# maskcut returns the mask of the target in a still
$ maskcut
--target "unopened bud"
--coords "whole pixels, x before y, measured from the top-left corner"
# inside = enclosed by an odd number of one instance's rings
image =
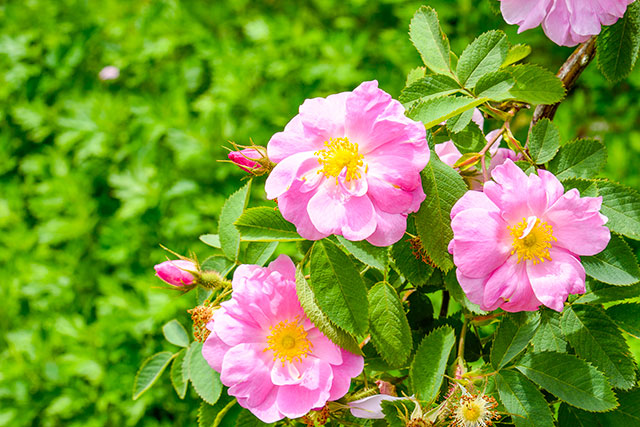
[[[168,284],[177,287],[190,286],[194,284],[195,278],[193,273],[197,272],[197,267],[195,263],[185,260],[169,260],[154,266],[157,276],[162,280]]]
[[[238,151],[231,151],[228,155],[229,159],[243,170],[247,172],[251,173],[263,167],[259,161],[263,157],[261,153],[257,150],[252,148],[248,148]]]

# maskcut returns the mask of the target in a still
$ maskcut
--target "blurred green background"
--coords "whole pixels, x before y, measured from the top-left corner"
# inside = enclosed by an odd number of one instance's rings
[[[166,257],[159,242],[179,252],[196,251],[202,260],[212,250],[197,240],[198,235],[215,231],[222,201],[240,185],[241,170],[216,160],[225,158],[227,142],[266,144],[270,136],[283,128],[305,98],[350,90],[365,80],[378,79],[382,88],[397,97],[409,70],[421,63],[407,36],[408,24],[415,10],[424,2],[436,8],[456,53],[483,31],[499,27],[508,32],[512,43],[530,43],[534,50],[529,60],[555,71],[572,50],[552,45],[538,28],[518,36],[496,13],[496,0],[367,1],[321,0],[130,1],[8,0],[0,6],[0,425],[21,426],[192,425],[196,420],[197,400],[189,394],[183,402],[176,397],[166,376],[137,402],[130,400],[134,374],[144,358],[170,345],[162,339],[161,326],[175,316],[188,326],[187,309],[195,304],[192,295],[181,297],[160,288],[152,267]],[[605,176],[640,188],[639,72],[612,88],[592,64],[556,117],[565,141],[580,136],[595,136],[607,142],[610,159]],[[120,77],[102,82],[97,74],[108,65],[119,67]],[[526,111],[516,123],[521,135],[528,125]]]

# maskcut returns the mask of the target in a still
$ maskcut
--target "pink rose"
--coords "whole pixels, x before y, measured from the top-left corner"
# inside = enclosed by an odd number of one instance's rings
[[[578,257],[594,255],[605,249],[610,239],[609,229],[604,225],[608,219],[599,213],[602,197],[580,197],[578,190],[572,189],[565,193],[562,185],[552,173],[542,170],[528,176],[509,159],[493,171],[494,182],[485,183],[483,192],[469,191],[454,205],[451,214],[454,235],[448,250],[453,254],[458,280],[470,301],[489,311],[499,308],[511,312],[536,310],[541,304],[561,312],[568,294],[585,293],[585,271]]]
[[[222,303],[207,326],[211,332],[203,346],[202,354],[213,369],[219,372],[222,383],[229,388],[229,394],[236,397],[240,405],[248,409],[265,423],[275,422],[285,417],[296,418],[303,416],[313,409],[323,407],[327,402],[341,398],[349,390],[351,378],[360,374],[364,365],[364,359],[337,346],[322,334],[306,316],[297,297],[295,283],[295,266],[289,257],[281,255],[266,268],[253,265],[240,265],[234,273],[232,299]]]
[[[157,277],[169,284],[176,287],[189,286],[193,284],[195,280],[194,276],[189,272],[197,272],[197,267],[193,262],[185,260],[171,260],[155,265],[154,267]]]
[[[518,25],[520,32],[542,25],[545,34],[556,44],[564,46],[573,46],[586,41],[592,36],[600,33],[602,25],[611,25],[624,15],[628,5],[634,2],[634,0],[500,0],[502,15],[507,23]]]
[[[263,166],[256,161],[262,157],[260,153],[256,149],[248,148],[238,151],[233,151],[228,154],[228,158],[243,170],[250,173],[253,170],[259,169]]]
[[[300,108],[299,113],[288,123],[283,132],[276,133],[268,143],[268,156],[276,165],[266,182],[266,192],[269,199],[277,198],[279,207],[284,218],[296,225],[298,233],[306,239],[317,240],[332,234],[341,235],[350,240],[356,241],[365,239],[376,246],[387,246],[396,242],[405,234],[407,214],[418,210],[425,197],[421,184],[420,171],[428,164],[429,154],[424,125],[405,117],[403,105],[378,88],[377,80],[363,83],[352,92],[345,92],[322,98],[307,99]]]

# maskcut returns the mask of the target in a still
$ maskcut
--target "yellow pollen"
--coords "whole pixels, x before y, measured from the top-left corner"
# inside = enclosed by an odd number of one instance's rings
[[[270,327],[270,334],[267,338],[267,347],[263,351],[273,350],[273,361],[280,359],[284,367],[285,362],[301,361],[303,357],[307,357],[311,352],[313,345],[307,338],[307,334],[300,321],[298,315],[292,321],[282,321],[276,325]]]
[[[551,241],[558,241],[553,235],[552,227],[545,222],[534,216],[524,219],[519,223],[514,226],[508,227],[513,237],[513,241],[511,254],[518,254],[518,264],[523,260],[532,260],[534,264],[547,260],[551,261],[549,250],[552,246]]]
[[[471,401],[463,404],[461,408],[462,415],[465,421],[474,422],[481,418],[484,414],[484,407],[480,405],[475,401]]]
[[[337,184],[340,173],[346,168],[346,181],[357,179],[361,177],[360,167],[363,166],[363,155],[358,153],[358,144],[351,143],[348,138],[332,138],[324,143],[327,148],[314,153],[318,158],[318,162],[324,167],[318,173],[322,172],[327,177],[335,177]]]

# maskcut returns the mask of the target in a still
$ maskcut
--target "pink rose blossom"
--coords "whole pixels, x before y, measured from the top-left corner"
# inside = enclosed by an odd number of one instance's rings
[[[592,36],[600,33],[602,25],[606,26],[611,25],[624,16],[627,6],[635,0],[500,0],[502,15],[507,23],[518,25],[520,32],[542,25],[545,34],[555,43],[562,46],[573,46],[586,41]]]
[[[387,246],[396,242],[405,234],[407,214],[418,210],[425,197],[421,184],[420,171],[428,164],[429,154],[424,124],[406,118],[402,105],[385,92],[379,89],[377,81],[363,83],[352,92],[345,92],[322,98],[307,99],[300,107],[299,112],[286,126],[283,132],[276,133],[268,143],[268,156],[276,165],[266,182],[266,192],[269,199],[277,198],[279,207],[284,218],[296,225],[298,233],[306,239],[317,240],[332,234],[341,235],[350,240],[356,241],[365,239],[375,246]]]
[[[192,285],[195,280],[194,276],[189,271],[196,272],[197,268],[193,262],[185,260],[170,260],[153,266],[156,272],[156,276],[165,282],[173,286],[179,287]]]
[[[266,268],[253,265],[240,265],[234,273],[232,299],[222,303],[207,326],[211,332],[203,347],[203,355],[213,369],[219,372],[222,383],[229,387],[229,394],[236,397],[240,405],[248,409],[265,423],[274,422],[285,417],[296,418],[303,416],[313,409],[323,407],[327,402],[341,398],[349,389],[351,379],[361,373],[364,363],[363,358],[338,347],[322,334],[307,317],[302,309],[296,293],[295,280],[295,266],[289,257],[281,255]]]
[[[378,394],[368,397],[347,403],[351,413],[354,417],[365,419],[384,419],[384,414],[381,406],[383,401],[414,400],[413,395],[411,398],[403,397],[396,397],[384,394]]]
[[[561,312],[568,294],[585,293],[585,271],[578,257],[595,255],[606,248],[610,238],[610,232],[604,225],[608,219],[599,213],[602,197],[580,197],[578,190],[572,189],[565,193],[562,185],[554,175],[544,169],[528,176],[509,159],[493,171],[494,182],[486,182],[483,192],[469,191],[454,205],[451,214],[454,236],[449,245],[449,252],[453,254],[458,280],[470,301],[489,311],[499,308],[512,312],[536,310],[541,304]]]
[[[228,158],[243,170],[247,172],[251,172],[253,170],[259,169],[262,167],[260,163],[256,161],[262,157],[260,153],[256,149],[248,148],[238,151],[233,151],[228,154]]]

